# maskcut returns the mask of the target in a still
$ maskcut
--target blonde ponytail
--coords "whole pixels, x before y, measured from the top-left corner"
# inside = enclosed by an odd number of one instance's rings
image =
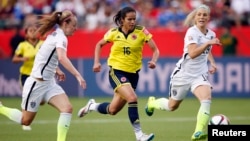
[[[194,10],[190,13],[189,13],[183,23],[184,26],[189,27],[194,25],[194,18],[196,14],[196,10]]]

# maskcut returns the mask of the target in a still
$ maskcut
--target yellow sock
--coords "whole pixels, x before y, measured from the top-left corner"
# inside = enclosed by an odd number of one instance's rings
[[[197,120],[196,125],[195,132],[200,131],[204,131],[206,128],[208,124],[209,120],[210,109],[211,101],[209,100],[203,100],[201,103],[201,105],[197,115]]]
[[[20,110],[13,108],[9,108],[5,106],[1,105],[0,108],[0,114],[1,114],[9,118],[9,119],[18,123],[21,124],[22,112]]]
[[[72,114],[70,113],[60,113],[60,115],[57,126],[57,141],[66,141],[66,137],[68,132],[71,120]]]

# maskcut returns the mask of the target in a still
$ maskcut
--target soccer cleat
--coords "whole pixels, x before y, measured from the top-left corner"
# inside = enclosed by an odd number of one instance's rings
[[[205,133],[201,131],[198,131],[194,133],[191,138],[192,141],[196,141],[205,140],[207,138],[207,134],[205,134]]]
[[[154,134],[152,133],[148,135],[146,134],[142,134],[142,136],[136,140],[139,141],[152,141],[154,137]]]
[[[26,131],[29,131],[33,129],[29,126],[22,125],[22,129]]]
[[[152,107],[150,107],[151,102],[154,101],[155,101],[155,97],[151,96],[152,97],[149,97],[146,107],[145,106],[145,111],[148,116],[152,116],[154,112],[154,108]]]
[[[79,118],[83,117],[90,112],[91,112],[90,109],[89,111],[90,105],[95,103],[95,100],[94,99],[90,99],[86,105],[78,111],[78,117],[81,117]]]

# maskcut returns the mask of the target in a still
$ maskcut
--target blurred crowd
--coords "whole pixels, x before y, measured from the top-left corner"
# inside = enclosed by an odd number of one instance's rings
[[[72,11],[78,16],[78,28],[89,30],[104,29],[114,26],[113,19],[114,14],[121,8],[125,6],[133,6],[137,11],[137,20],[138,24],[146,26],[148,28],[166,28],[175,31],[179,31],[183,29],[182,23],[188,13],[202,3],[209,5],[211,9],[211,19],[209,24],[210,28],[215,29],[222,26],[245,26],[250,24],[250,0],[0,0],[0,29],[9,29],[15,27],[22,27],[29,23],[36,22],[37,18],[42,14],[47,14],[56,11],[61,11],[67,9]]]

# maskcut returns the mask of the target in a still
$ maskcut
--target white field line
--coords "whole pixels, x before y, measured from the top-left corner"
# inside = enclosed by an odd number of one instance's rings
[[[105,123],[103,124],[110,123],[121,123],[121,122],[125,123],[129,121],[129,119],[127,118],[122,118],[116,119],[118,118],[102,119],[93,119],[83,118],[81,119],[73,119],[71,122],[71,124],[86,123],[92,123],[96,124]],[[194,121],[197,119],[193,117],[175,117],[167,118],[169,117],[161,118],[153,118],[153,117],[149,119],[143,119],[143,122],[155,122],[153,123],[162,122],[185,122]],[[37,120],[35,119],[32,124],[44,124],[57,123],[57,120]],[[239,120],[237,121],[245,120],[249,120],[250,122],[250,117],[242,116],[239,116],[235,117],[230,117],[230,120]],[[0,124],[15,124],[14,122],[10,121],[2,121]]]

